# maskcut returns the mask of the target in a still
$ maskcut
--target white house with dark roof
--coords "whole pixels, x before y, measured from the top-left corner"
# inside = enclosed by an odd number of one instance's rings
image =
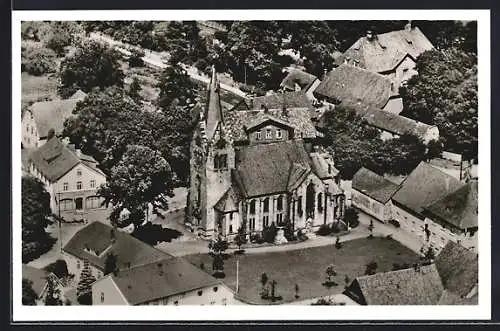
[[[55,132],[56,136],[61,137],[64,126],[64,121],[69,117],[70,117],[77,103],[85,99],[87,95],[79,89],[73,96],[68,99],[37,102],[31,105],[27,110],[23,112],[22,119],[22,127],[21,131],[22,135],[22,146],[25,148],[36,148],[42,145],[46,142],[48,134],[52,128]]]
[[[170,258],[172,259],[161,260],[119,271],[115,274],[110,274],[92,284],[93,305],[214,305],[230,305],[234,303],[234,294],[231,289],[215,278],[194,266],[182,258]]]
[[[54,213],[58,213],[59,207],[62,212],[68,210],[83,211],[89,209],[94,209],[101,208],[102,199],[97,196],[97,191],[100,186],[106,182],[106,176],[98,167],[97,161],[90,156],[84,154],[73,146],[64,144],[59,138],[54,136],[49,139],[45,144],[34,150],[29,152],[27,159],[27,165],[29,169],[29,174],[41,180],[44,184],[51,197],[51,208]]]
[[[303,91],[309,100],[314,100],[315,98],[313,94],[314,91],[320,83],[321,81],[314,75],[298,69],[291,68],[286,76],[281,83],[280,86],[284,91]]]
[[[247,233],[258,233],[271,224],[281,226],[288,222],[296,230],[315,227],[336,221],[343,215],[344,203],[344,195],[339,186],[339,178],[332,159],[328,154],[315,148],[316,139],[321,136],[311,121],[311,115],[308,108],[292,108],[282,107],[275,109],[265,108],[222,112],[218,91],[219,87],[214,70],[210,84],[208,101],[205,109],[200,115],[199,125],[194,134],[191,147],[191,171],[188,204],[188,221],[197,228],[203,236],[210,237],[216,233],[230,239],[234,236],[240,226],[244,226]]]
[[[352,183],[351,197],[353,206],[374,217],[380,221],[386,223],[392,219],[392,203],[391,199],[400,186],[394,183],[366,168],[362,168],[353,176]]]

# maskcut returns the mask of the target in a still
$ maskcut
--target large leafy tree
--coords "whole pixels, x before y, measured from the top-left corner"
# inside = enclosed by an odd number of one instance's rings
[[[89,262],[85,260],[84,263],[84,267],[81,272],[80,279],[77,286],[77,299],[80,304],[85,305],[92,305],[92,285],[96,280],[92,273]]]
[[[207,50],[203,40],[202,39],[199,34],[200,31],[197,25],[196,21],[172,21],[167,26],[164,37],[167,39],[166,45],[166,49],[170,54],[169,62],[172,64],[182,62],[190,65],[194,63],[199,59],[205,58],[207,55]]]
[[[44,47],[38,46],[34,46],[30,44],[23,44],[21,48],[21,71],[26,72],[32,75],[36,76],[40,76],[46,74],[55,72],[57,67],[56,60],[56,53],[50,49]]]
[[[129,218],[129,221],[139,225],[143,223],[145,216],[145,212],[149,203],[158,208],[167,209],[167,196],[172,196],[173,182],[173,174],[167,161],[162,157],[160,152],[156,151],[144,146],[136,145],[129,145],[121,160],[111,169],[111,173],[106,184],[99,190],[99,194],[104,197],[106,203],[113,203],[113,211],[111,217],[112,222],[120,226],[128,225],[126,224],[118,224],[118,217],[122,210],[125,208],[134,213],[134,217]]]
[[[73,55],[64,59],[61,64],[60,77],[61,85],[58,92],[65,98],[73,94],[76,90],[80,89],[85,92],[89,92],[95,87],[103,88],[114,85],[123,86],[123,80],[124,76],[119,61],[120,56],[115,50],[103,44],[92,41],[86,41],[79,46]]]
[[[194,104],[196,96],[195,91],[195,87],[186,71],[177,63],[166,68],[162,73],[157,86],[160,90],[160,92],[157,101],[158,106],[164,111],[168,111],[174,100],[177,99],[178,104],[181,106],[186,106],[192,104]]]
[[[63,305],[63,303],[60,296],[61,296],[60,289],[56,286],[55,282],[52,278],[48,277],[47,280],[47,293],[45,297],[45,305],[48,306],[59,306]]]
[[[50,199],[50,195],[45,189],[43,183],[32,177],[22,177],[22,257],[23,263],[27,263],[39,257],[51,249],[55,241],[45,230],[48,225],[51,224],[50,215],[51,217]]]
[[[36,305],[36,301],[38,297],[32,286],[33,282],[32,281],[25,278],[23,278],[22,281],[22,304],[25,305]]]
[[[434,50],[423,53],[417,60],[416,69],[420,73],[409,80],[406,87],[401,88],[400,92],[403,98],[404,108],[403,115],[425,123],[438,125],[444,144],[444,148],[453,152],[462,153],[467,157],[477,158],[477,57],[473,54],[453,48],[446,50]]]
[[[412,24],[418,26],[435,47],[440,50],[452,48],[458,48],[467,52],[477,52],[477,21],[472,21],[468,22],[448,20],[449,21],[413,21]]]

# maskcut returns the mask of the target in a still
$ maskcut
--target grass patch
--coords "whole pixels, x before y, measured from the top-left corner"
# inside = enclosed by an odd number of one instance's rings
[[[23,72],[21,75],[21,81],[22,95],[21,99],[23,106],[31,102],[34,102],[46,100],[52,100],[59,99],[57,92],[57,88],[58,84],[56,75],[50,76],[33,76]]]
[[[239,296],[248,300],[264,304],[269,302],[260,298],[261,286],[260,280],[262,273],[266,273],[270,280],[277,280],[276,295],[283,296],[283,302],[290,302],[295,300],[295,283],[300,287],[299,295],[301,300],[340,293],[344,290],[346,276],[351,280],[364,274],[368,263],[375,261],[378,267],[377,272],[390,271],[394,263],[407,263],[411,264],[419,260],[419,256],[412,251],[392,239],[380,238],[376,237],[371,240],[361,239],[344,242],[342,249],[336,249],[333,245],[290,251],[258,254],[230,255],[224,264],[224,271],[226,276],[222,281],[234,290],[236,285],[236,259],[240,260]],[[199,267],[202,262],[205,267],[205,271],[211,274],[212,258],[206,254],[187,255],[186,258],[193,264]],[[326,280],[325,270],[331,264],[335,265],[337,275],[331,279],[339,285],[328,288],[322,285]]]

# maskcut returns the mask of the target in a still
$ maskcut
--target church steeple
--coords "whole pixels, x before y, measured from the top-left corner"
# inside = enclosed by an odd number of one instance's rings
[[[220,84],[217,79],[215,68],[216,67],[212,66],[212,76],[209,84],[207,105],[206,112],[206,132],[208,139],[212,139],[217,129],[223,122],[222,109],[220,101],[219,88],[220,90]]]

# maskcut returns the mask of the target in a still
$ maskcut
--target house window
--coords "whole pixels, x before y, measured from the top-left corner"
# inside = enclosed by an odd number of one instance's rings
[[[258,140],[261,140],[262,139],[261,135],[261,131],[259,131],[258,130],[257,135],[256,139]]]
[[[201,290],[197,292],[198,296],[201,296],[203,293],[203,291]]]
[[[249,218],[249,222],[250,230],[253,231],[255,230],[255,218]]]
[[[279,196],[277,200],[277,209],[278,211],[282,211],[283,209],[283,197],[281,196]]]
[[[226,154],[222,154],[214,157],[214,168],[217,169],[223,169],[227,168],[227,156]]]
[[[277,131],[276,129],[276,137],[277,139],[281,139],[282,137],[282,131],[278,129]]]
[[[174,304],[176,307],[177,305],[178,307],[179,301],[175,301]]]
[[[82,188],[82,183],[83,182],[79,181],[77,183],[77,190],[81,190]]]
[[[323,200],[322,202],[323,198],[322,193],[319,193],[318,196],[318,204],[317,202],[318,207],[318,211],[322,212],[323,208]]]
[[[216,285],[213,289],[214,292],[217,292],[218,291],[218,287]]]
[[[81,265],[80,260],[77,260],[76,267],[78,269],[82,268],[81,267]]]
[[[255,200],[251,200],[250,205],[250,214],[255,214],[256,201]]]
[[[271,139],[272,137],[272,133],[271,129],[266,129],[266,139]]]
[[[63,191],[67,191],[68,189],[68,184],[69,183],[65,182],[63,184]]]
[[[104,301],[104,294],[105,293],[101,292],[100,297],[101,303],[105,302]]]
[[[276,224],[281,225],[283,221],[283,215],[282,213],[278,213],[276,216]]]
[[[302,196],[299,196],[298,199],[298,205],[297,210],[299,214],[302,214],[303,213],[302,204]]]
[[[233,233],[233,227],[231,223],[229,226],[229,233]]]
[[[265,198],[263,202],[263,212],[267,213],[268,211],[269,213],[269,198]]]
[[[269,216],[263,216],[263,226],[266,227],[269,225]]]
[[[90,182],[90,186],[91,188],[95,188],[96,183],[95,180],[91,180]]]
[[[77,172],[77,176],[81,176],[82,174],[82,173],[81,169],[78,169]]]

